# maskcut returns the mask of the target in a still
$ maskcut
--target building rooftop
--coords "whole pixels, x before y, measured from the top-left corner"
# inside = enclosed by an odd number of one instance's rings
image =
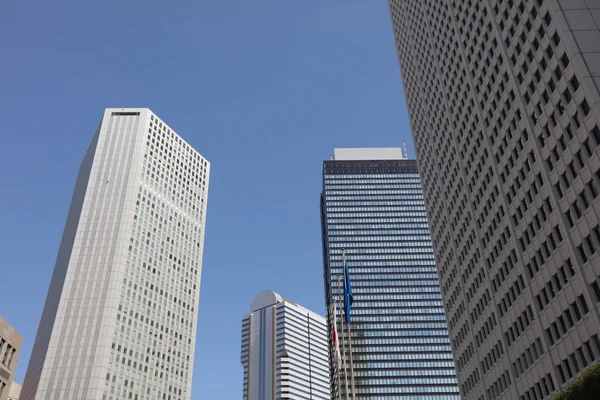
[[[405,159],[402,154],[402,149],[398,147],[396,148],[334,148],[334,160],[396,160]]]
[[[283,297],[280,295],[270,290],[263,290],[257,294],[251,304],[250,313],[253,313],[261,309],[283,302],[287,303],[292,305],[303,312],[310,314],[317,318],[324,319],[324,317],[299,305],[295,302]]]

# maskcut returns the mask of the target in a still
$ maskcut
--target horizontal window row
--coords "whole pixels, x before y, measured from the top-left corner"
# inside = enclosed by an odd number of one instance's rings
[[[467,378],[463,384],[461,384],[461,387],[463,395],[466,395],[471,392],[472,389],[476,386],[480,379],[479,370],[476,368]]]
[[[491,297],[488,289],[486,289],[481,297],[474,307],[473,306],[470,315],[472,324],[476,324],[475,323],[483,313],[487,306],[491,302]]]
[[[357,252],[361,252],[366,248],[373,248],[374,251],[380,248],[383,253],[391,248],[396,248],[400,249],[411,247],[431,247],[431,243],[428,236],[409,237],[403,236],[396,236],[393,241],[384,237],[369,237],[363,238],[368,242],[364,243],[357,242],[347,243],[333,243],[329,244],[330,249],[330,253],[334,254],[342,251],[342,249],[350,250],[354,248]],[[342,238],[342,240],[354,241],[360,238]]]
[[[459,374],[462,370],[470,360],[475,353],[474,348],[472,343],[469,343],[468,345],[459,358],[456,364],[457,366],[457,371]]]
[[[484,374],[486,374],[496,363],[500,359],[504,353],[504,349],[501,340],[497,341],[497,342],[483,359],[481,362],[481,366]]]
[[[340,218],[329,218],[328,216],[327,223],[330,224],[353,224],[351,223],[365,224],[376,223],[374,224],[385,223],[423,223],[427,224],[427,218],[424,216],[420,218],[413,217],[411,218],[399,218],[401,217],[405,217],[405,215],[393,215],[398,218],[355,218],[351,216],[347,216]]]
[[[596,279],[590,285],[594,293],[596,302],[600,302],[600,283],[599,285],[600,280],[600,276],[596,276]]]
[[[393,212],[328,212],[326,215],[328,223],[343,222],[375,222],[379,221],[390,222],[397,222],[402,221],[406,218],[412,218],[420,222],[427,221],[427,214],[423,211],[416,211],[400,210]]]
[[[385,330],[395,330],[393,336],[407,337],[406,331],[399,331],[399,329],[407,327],[402,322],[407,321],[400,316],[394,316],[394,321],[387,322],[383,321],[375,321],[378,323],[371,323],[367,322],[356,326],[353,325],[353,329],[360,330],[361,334],[367,336],[371,335],[375,337],[378,336],[377,330],[381,330],[384,336],[387,335],[392,335],[388,332],[387,334]],[[448,337],[444,338],[421,338],[424,340],[431,340],[436,342],[439,340],[449,341]],[[427,322],[436,316],[423,316]],[[407,320],[414,323],[419,317],[415,316],[411,316],[414,321]],[[443,316],[439,316],[439,321],[444,322]],[[440,326],[436,326],[437,329]],[[437,334],[432,336],[438,336]]]
[[[372,308],[364,309],[357,307],[355,308],[353,307],[351,312],[352,316],[357,315],[355,316],[365,315],[376,316],[383,315],[390,316],[399,315],[422,314],[434,314],[443,315],[443,308],[425,308],[427,307],[417,308],[402,309],[398,308],[394,309],[387,308],[381,309],[370,307]],[[440,326],[436,323],[431,323],[429,324],[417,324],[426,327],[441,327],[446,328],[445,323]]]
[[[364,293],[375,293],[379,294],[390,293],[439,293],[439,285],[434,286],[414,287],[404,287],[400,286],[396,287],[383,286],[373,287],[362,287],[360,290],[360,296]],[[331,294],[338,294],[343,292],[343,289],[338,291],[337,287],[331,287]]]
[[[452,343],[455,350],[459,349],[464,340],[466,339],[470,331],[470,324],[468,320],[466,320],[456,334],[454,334],[454,338],[452,339]]]
[[[600,225],[595,226],[589,234],[582,239],[582,242],[577,248],[579,255],[580,261],[584,264],[597,252],[600,247]]]
[[[562,240],[562,236],[557,225],[553,230],[547,238],[541,244],[539,248],[535,251],[534,255],[526,266],[526,270],[528,274],[530,281],[540,269],[540,268],[550,257],[553,251],[557,248],[557,244]],[[559,237],[561,238],[559,241]]]
[[[450,352],[450,343],[449,338],[441,338],[437,337],[427,338],[418,338],[406,337],[402,331],[369,330],[366,326],[360,334],[366,338],[384,338],[381,340],[389,340],[389,342],[385,342],[383,343],[398,344],[398,343],[405,344],[423,344],[429,346],[436,346],[442,344],[447,345],[446,349]],[[357,340],[369,343],[369,339],[360,338]],[[400,341],[397,337],[403,337]]]
[[[513,373],[516,379],[520,376],[536,361],[544,354],[544,351],[542,343],[540,339],[536,338],[534,342],[520,355],[512,365]]]
[[[353,327],[357,327],[363,325],[374,322],[379,323],[396,323],[397,329],[403,331],[404,336],[418,336],[422,337],[431,336],[447,336],[448,334],[446,323],[440,324],[427,323],[421,324],[409,323],[399,323],[403,320],[401,315],[355,315],[353,313],[352,318]]]
[[[538,381],[538,382],[527,390],[524,394],[519,397],[520,400],[541,400],[546,399],[548,395],[556,390],[551,374],[547,374]]]
[[[533,217],[531,222],[522,231],[522,236],[518,238],[521,249],[523,252],[530,245],[536,236],[540,231],[542,229],[542,225],[547,221],[549,214],[545,209],[550,209],[544,204],[551,204],[547,200]],[[558,226],[553,227],[556,231],[556,235],[558,242],[562,241],[562,235]]]
[[[360,187],[364,186],[384,184],[409,184],[420,185],[419,179],[325,179],[324,182],[326,187],[334,186],[339,185],[351,185],[355,184],[360,186]]]
[[[389,227],[391,229],[379,230],[374,229],[370,230],[357,230],[335,229],[328,227],[328,234],[330,237],[343,236],[354,236],[359,237],[385,235],[391,235],[395,234],[404,236],[413,234],[416,235],[425,235],[429,234],[428,226],[424,226],[423,229],[416,229],[412,227],[407,227],[403,229],[398,229],[398,225],[394,225]]]
[[[330,259],[333,260],[341,260],[342,253],[343,249],[348,259],[351,259],[357,257],[353,255],[362,256],[369,254],[384,254],[391,255],[409,253],[434,253],[430,242],[422,242],[422,244],[406,243],[388,248],[369,247],[365,248],[332,249],[329,249]]]
[[[589,340],[585,342],[566,358],[559,363],[556,367],[559,373],[560,379],[563,384],[576,375],[583,369],[594,362],[600,355],[600,341],[597,334],[594,334]]]
[[[388,230],[399,229],[403,231],[407,229],[418,229],[420,228],[426,230],[427,234],[429,231],[429,225],[426,223],[392,223],[370,224],[364,223],[366,224],[328,224],[327,226],[329,234],[340,234],[336,231],[339,230],[347,231],[353,229],[369,229],[365,232],[372,232],[372,230],[381,229],[387,229],[382,233],[394,232]]]
[[[406,215],[413,215],[418,216],[421,214],[425,213],[425,209],[424,205],[411,205],[387,207],[333,207],[328,204],[326,208],[327,213],[325,214],[329,217],[337,217],[349,215],[359,217],[391,216],[402,215],[406,212]],[[414,214],[411,212],[418,212],[418,214]]]
[[[419,179],[419,174],[413,174],[409,173],[403,174],[389,173],[391,174],[345,174],[341,175],[335,174],[325,174],[324,178],[326,181],[330,179],[341,179],[345,180],[350,179],[358,179],[362,180],[367,179],[380,179],[403,178],[405,179],[410,178]]]
[[[435,263],[433,259],[427,259],[423,260],[422,258],[418,259],[414,258],[407,261],[391,261],[393,260],[385,261],[360,261],[356,262],[352,261],[348,261],[347,263],[349,267],[366,266],[380,266],[384,267],[397,266],[413,266],[413,267],[418,265],[435,267]]]
[[[507,348],[511,346],[517,339],[518,337],[522,335],[529,325],[533,322],[534,318],[534,314],[529,304],[526,308],[504,334],[504,337],[506,342]]]
[[[376,280],[374,276],[374,280],[362,281],[353,279],[352,285],[357,288],[368,287],[408,287],[412,286],[425,287],[433,287],[438,288],[438,284],[436,280],[427,280],[417,281],[403,280],[385,281],[381,281],[378,276]],[[357,290],[354,297],[359,296],[362,290]]]
[[[518,275],[516,280],[499,303],[498,308],[500,312],[500,317],[503,317],[504,315],[516,300],[523,290],[524,290],[525,286],[524,280],[522,275]]]
[[[422,195],[422,192],[419,186],[413,188],[407,185],[407,186],[400,187],[392,189],[382,189],[378,188],[374,189],[359,188],[353,189],[348,188],[332,189],[328,186],[325,191],[326,199],[330,199],[330,196],[340,197],[341,196],[350,196],[349,199],[352,199],[356,195],[368,195],[369,199],[373,195],[379,197],[379,195],[391,195],[403,197],[404,195],[411,194]]]
[[[583,188],[581,192],[575,196],[573,202],[569,203],[569,207],[564,214],[567,220],[569,227],[572,228],[575,226],[575,222],[583,216],[583,212],[590,206],[591,202],[598,197],[599,192],[593,180],[590,180]],[[600,179],[600,170],[596,172],[596,176]]]
[[[454,364],[452,361],[436,360],[432,360],[428,361],[408,361],[384,362],[380,362],[376,361],[368,363],[368,370],[389,369],[397,370],[400,369],[412,369],[410,370],[423,369],[450,368],[454,368]]]
[[[400,295],[396,294],[384,295],[377,295],[365,294],[361,293],[360,298],[361,301],[378,300],[437,300],[441,301],[441,296],[438,294],[422,294]]]
[[[408,243],[413,242],[418,242],[429,241],[431,244],[431,236],[427,235],[407,235],[385,236],[381,235],[369,236],[330,236],[326,238],[330,242],[346,242],[339,244],[330,244],[331,247],[339,247],[343,248],[361,246],[352,242],[368,242],[369,247],[382,247],[390,245],[393,246],[404,246]]]
[[[476,345],[481,346],[489,335],[493,332],[494,328],[497,324],[497,320],[493,311],[489,318],[485,322],[481,329],[477,333],[475,336]]]
[[[492,280],[492,287],[493,293],[496,293],[505,282],[514,268],[517,262],[517,258],[515,250],[511,248],[509,255],[505,261],[501,265],[498,271]]]
[[[406,251],[412,251],[413,248],[422,248],[431,250],[431,242],[426,240],[421,239],[418,241],[408,241],[408,240],[393,242],[380,242],[374,241],[370,243],[350,243],[347,247],[343,247],[343,243],[335,243],[335,246],[330,245],[329,254],[342,254],[342,250],[346,250],[346,254],[377,254],[402,253]],[[406,238],[398,236],[397,239],[404,239]]]
[[[371,201],[336,201],[330,200],[326,202],[326,211],[339,211],[339,209],[331,207],[357,206],[358,207],[368,207],[371,209],[379,207],[402,206],[424,206],[424,202],[421,200],[407,200],[409,199],[398,201],[386,201],[380,198],[376,198]]]
[[[570,259],[567,259],[554,275],[552,275],[548,281],[535,297],[537,307],[538,311],[542,311],[550,302],[562,289],[575,274],[575,271]]]
[[[568,189],[569,189],[581,170],[585,167],[588,160],[594,153],[590,146],[590,140],[586,139],[577,151],[574,153],[570,162],[566,164],[565,169],[560,175],[558,180],[554,187],[560,199],[562,198]],[[592,196],[592,199],[597,197],[598,191],[594,184],[593,179],[589,183]],[[567,148],[560,138],[558,143],[563,151]],[[594,140],[600,139],[600,137],[596,137],[595,132],[598,129],[597,126],[592,131],[592,136],[596,139]],[[556,157],[557,147],[555,147],[550,154]],[[600,142],[596,141],[595,145],[597,146]]]
[[[369,399],[376,400],[380,400],[379,398],[373,395],[382,394],[388,394],[380,399],[390,399],[389,395],[406,394],[418,394],[419,399],[425,399],[430,398],[434,400],[439,396],[435,396],[431,397],[422,395],[425,393],[455,393],[457,396],[456,398],[451,397],[450,399],[444,396],[443,400],[458,400],[458,389],[456,386],[448,386],[433,385],[429,386],[367,386],[363,387],[359,386],[355,389],[355,393],[359,395],[366,395]]]
[[[382,362],[389,361],[400,361],[421,360],[425,361],[434,360],[452,361],[452,355],[450,351],[439,353],[432,352],[410,353],[400,353],[400,346],[360,346],[360,344],[354,347],[354,340],[353,342],[353,361],[358,363],[361,361],[378,361]]]
[[[383,273],[386,271],[379,271],[375,269],[351,267],[349,271],[353,281],[385,280],[420,280],[425,284],[429,284],[431,280],[437,280],[437,275],[430,270],[432,269],[424,270],[423,273],[417,274],[403,273],[389,274]],[[332,277],[334,271],[338,269],[331,268]],[[342,271],[338,271],[338,275],[343,275]]]
[[[421,377],[416,376],[415,378],[395,378],[391,377],[388,379],[375,379],[362,375],[363,377],[360,381],[360,386],[368,386],[381,387],[399,385],[404,386],[419,385],[449,385],[456,384],[456,378],[446,377],[447,378],[425,376]],[[355,371],[355,376],[359,376],[356,373]]]
[[[408,202],[403,204],[413,204],[408,201],[418,201],[423,199],[423,195],[421,191],[404,191],[407,193],[399,193],[385,195],[381,194],[377,194],[367,195],[363,194],[349,195],[344,193],[337,195],[328,195],[324,196],[325,200],[328,205],[336,201],[351,201],[355,202],[362,201],[374,201],[397,200],[406,201]]]
[[[415,300],[413,301],[366,301],[362,298],[354,300],[353,307],[360,308],[381,308],[385,307],[394,308],[404,307],[419,308],[426,307],[436,309],[436,311],[442,308],[442,302],[434,300],[428,301]]]
[[[589,312],[589,308],[583,295],[579,295],[575,301],[568,305],[568,306],[545,331],[548,344],[548,346],[552,346],[563,336],[578,322]]]
[[[426,259],[433,259],[433,251],[431,247],[427,248],[415,248],[395,249],[399,251],[392,251],[392,250],[385,252],[388,254],[381,254],[384,252],[372,252],[366,254],[362,254],[357,252],[346,258],[350,261],[367,260],[393,260]],[[342,260],[342,254],[336,255],[332,254],[329,260]]]
[[[442,369],[429,369],[403,370],[399,369],[391,370],[379,369],[375,369],[355,370],[355,376],[369,377],[386,376],[397,376],[401,377],[412,376],[437,376],[441,377],[446,376],[454,376],[455,372],[451,369],[446,368]]]
[[[500,396],[511,384],[510,374],[507,369],[486,391],[488,400],[494,400]]]

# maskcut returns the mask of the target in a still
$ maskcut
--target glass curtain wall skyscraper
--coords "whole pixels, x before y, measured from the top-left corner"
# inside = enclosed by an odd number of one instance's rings
[[[531,400],[549,399],[583,373],[585,368],[600,361],[600,41],[600,3],[596,0],[455,0],[451,1],[389,0],[389,5],[410,120],[420,171],[461,390],[465,399],[508,399]]]
[[[332,399],[338,399],[338,389],[346,400],[344,372],[337,364],[333,348],[333,334],[332,323],[336,320],[342,355],[349,359],[346,331],[341,325],[341,306],[334,319],[334,302],[340,304],[342,296],[338,287],[338,278],[342,273],[342,249],[345,252],[353,289],[352,324],[352,349],[357,399],[390,399],[459,400],[459,394],[431,242],[418,173],[415,160],[403,159],[400,148],[382,149],[335,149],[334,159],[324,161],[321,206],[325,291],[329,328]],[[338,388],[339,373],[342,388]]]
[[[189,400],[191,389],[210,165],[204,158],[149,109],[130,109],[106,109],[81,164],[46,300],[21,394],[21,400],[113,400],[122,399],[145,400]]]

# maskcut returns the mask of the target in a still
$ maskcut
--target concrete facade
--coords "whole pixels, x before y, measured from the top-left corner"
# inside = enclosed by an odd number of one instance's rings
[[[164,398],[182,400],[190,398],[202,261],[207,194],[210,164],[177,134],[147,108],[106,109],[81,165],[49,289],[21,394],[23,400],[107,400],[129,398],[138,400]]]
[[[387,160],[402,159],[402,148],[335,148],[333,160]]]
[[[327,349],[327,325],[324,318],[269,290],[265,290],[259,293],[252,302],[250,313],[242,318],[242,336],[241,361],[244,371],[243,400],[251,400],[303,399],[329,400],[330,396],[328,379],[329,373]]]
[[[15,382],[14,381],[10,387],[10,389],[8,395],[7,400],[18,400],[20,399],[21,385]]]
[[[9,395],[13,389],[13,386],[18,387],[19,385],[13,382],[14,376],[18,363],[20,351],[23,339],[19,332],[18,332],[0,316],[0,400],[5,400],[9,399]]]
[[[549,399],[600,360],[600,128],[600,0],[441,0],[388,0],[422,182],[462,398],[479,400],[510,399],[530,400]]]

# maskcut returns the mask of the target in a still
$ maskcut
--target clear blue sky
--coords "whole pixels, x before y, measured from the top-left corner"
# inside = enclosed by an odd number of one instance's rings
[[[243,372],[239,361],[241,317],[246,313],[255,294],[269,288],[323,315],[324,311],[319,211],[322,160],[328,158],[334,147],[373,147],[400,146],[404,138],[409,146],[409,156],[414,156],[387,2],[366,0],[287,1],[281,0],[143,1],[34,1],[3,0],[0,9],[0,302],[0,313],[25,336],[16,378],[23,380],[55,260],[79,164],[105,107],[149,107],[212,163],[192,399],[240,399]]]

